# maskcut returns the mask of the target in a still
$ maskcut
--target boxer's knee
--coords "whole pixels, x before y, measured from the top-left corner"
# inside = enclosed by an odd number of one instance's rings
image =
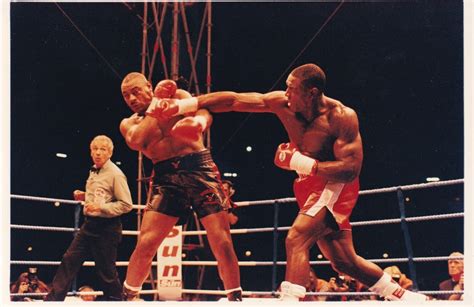
[[[216,259],[218,257],[223,257],[228,258],[233,256],[234,254],[233,244],[231,239],[226,236],[219,236],[218,238],[214,238],[214,245],[218,247],[215,252]]]
[[[301,250],[302,251],[306,250],[306,244],[307,240],[304,234],[293,228],[292,227],[289,231],[287,236],[285,240],[285,244],[287,252],[296,252]]]
[[[152,257],[154,256],[156,252],[158,247],[156,241],[150,236],[148,236],[144,235],[146,236],[141,236],[137,243],[136,247],[134,252],[140,256],[143,257]]]

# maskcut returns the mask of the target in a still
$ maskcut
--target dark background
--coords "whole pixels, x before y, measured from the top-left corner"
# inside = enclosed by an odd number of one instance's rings
[[[426,177],[437,176],[442,180],[463,178],[463,5],[460,1],[344,3],[336,14],[302,53],[298,56],[339,3],[214,3],[212,7],[212,91],[227,90],[264,92],[275,89],[284,90],[288,70],[304,63],[315,62],[325,70],[328,78],[327,95],[336,98],[357,111],[364,144],[365,159],[361,175],[361,189],[366,189],[424,182]],[[142,26],[137,14],[142,14],[144,5],[137,3],[62,3],[58,4],[99,52],[97,53],[54,3],[11,3],[11,193],[71,199],[73,190],[84,187],[90,165],[89,144],[94,135],[106,134],[115,141],[114,161],[121,161],[136,202],[137,153],[128,149],[118,129],[121,119],[131,114],[121,95],[120,80],[130,71],[140,71],[141,59]],[[212,152],[221,172],[239,173],[234,180],[237,191],[234,201],[291,197],[294,174],[273,166],[273,154],[278,144],[287,141],[286,133],[276,117],[266,114],[227,113],[215,115],[211,134]],[[445,256],[455,250],[463,251],[463,218],[410,224],[415,256]],[[11,230],[11,260],[59,260],[70,242],[72,233]],[[354,239],[359,255],[368,258],[381,258],[386,251],[390,258],[406,257],[400,224],[382,226],[354,227]],[[463,186],[453,186],[408,192],[407,216],[463,212]],[[11,200],[11,224],[73,227],[73,206]],[[361,197],[352,217],[353,221],[399,217],[396,193]],[[233,236],[239,260],[271,260],[272,242],[271,233]],[[446,262],[417,263],[419,287],[424,290],[437,289],[438,282],[448,278]],[[271,205],[240,209],[239,228],[270,227],[274,221]],[[271,267],[242,267],[242,284],[245,290],[271,290]],[[204,7],[202,2],[186,7],[191,38],[195,46]],[[279,224],[289,226],[298,210],[294,204],[281,205]],[[135,237],[125,236],[119,251],[119,260],[127,261],[135,244]],[[205,91],[205,49],[201,49],[197,67],[201,91]],[[180,73],[188,78],[190,71],[183,38],[181,46]],[[166,56],[170,58],[171,19],[169,14],[163,33]],[[79,275],[79,284],[96,284],[92,268],[84,268]],[[39,266],[40,279],[50,282],[57,267]],[[136,211],[123,216],[124,229],[136,229]],[[327,266],[317,266],[317,274],[326,279],[336,274]],[[280,233],[278,259],[285,260],[283,237],[287,233]],[[11,281],[28,267],[12,265]],[[158,62],[154,72],[153,83],[165,77]],[[189,272],[185,288],[196,288]],[[284,278],[284,267],[279,267],[278,282]],[[56,158],[56,152],[67,153],[68,159]],[[145,173],[150,174],[150,163],[145,160]],[[401,262],[400,268],[407,273],[408,267]],[[209,280],[218,278],[209,270]],[[123,280],[125,268],[118,269]],[[319,252],[315,249],[312,253],[312,261]],[[253,251],[249,258],[244,255],[247,250]],[[250,153],[244,149],[249,145],[253,147]],[[153,26],[149,35],[155,37]]]

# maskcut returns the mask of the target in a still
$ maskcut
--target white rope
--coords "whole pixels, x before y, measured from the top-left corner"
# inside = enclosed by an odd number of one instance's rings
[[[267,200],[244,201],[235,202],[235,204],[239,207],[255,205],[268,205],[278,203],[292,203],[296,201],[296,198],[292,197],[286,197],[288,198],[283,198]]]
[[[43,202],[52,202],[56,204],[66,204],[77,205],[83,203],[80,201],[64,199],[52,198],[33,196],[23,195],[11,194],[11,198],[14,199],[27,200]],[[147,207],[144,205],[132,205],[133,210],[134,209],[143,209]]]
[[[80,201],[61,199],[52,198],[42,197],[33,196],[19,195],[13,194],[12,193],[11,198],[15,199],[30,200],[44,202],[50,202],[59,203],[72,204],[76,205],[81,203]]]
[[[11,227],[13,229],[35,230],[47,231],[58,232],[74,232],[75,229],[73,228],[60,227],[44,226],[21,225],[19,225],[13,224]]]
[[[397,191],[399,189],[406,191],[409,190],[422,189],[436,187],[446,186],[460,184],[464,183],[464,179],[453,179],[455,180],[437,181],[439,182],[422,183],[418,184],[406,185],[395,187],[390,187],[374,189],[367,190],[361,191],[360,190],[359,195],[364,195],[380,193],[393,192]]]
[[[306,292],[305,294],[308,296],[362,296],[377,295],[376,293],[372,292]],[[189,294],[199,294],[222,295],[226,296],[226,291],[222,290],[191,289],[182,289],[182,293]],[[426,291],[417,291],[417,293],[421,293],[426,295],[455,294],[463,294],[465,291],[445,290],[428,290]],[[266,295],[281,294],[278,291],[274,292],[266,291],[243,291],[242,294],[244,296],[261,295]],[[103,291],[79,292],[68,292],[67,295],[70,296],[99,295],[103,295]],[[9,295],[13,297],[34,296],[45,296],[49,293],[13,293]],[[159,290],[142,290],[138,292],[143,295],[159,293]]]
[[[460,212],[458,213],[442,214],[425,216],[409,217],[405,218],[405,221],[410,222],[415,222],[431,220],[435,220],[455,218],[464,217],[464,212]],[[394,218],[396,219],[391,219],[377,220],[367,221],[351,222],[351,225],[354,226],[377,225],[378,224],[390,224],[399,223],[403,220],[400,218]]]
[[[411,217],[404,218],[408,222],[415,222],[431,220],[435,220],[455,218],[464,217],[464,212],[456,213]],[[11,229],[37,230],[45,231],[72,232],[76,229],[73,228],[42,226],[24,225],[15,224],[11,225]],[[368,225],[391,224],[399,223],[403,220],[400,218],[395,218],[393,219],[389,219],[366,221],[351,222],[351,226],[364,226]],[[271,232],[276,229],[273,227],[266,227],[264,228],[234,229],[229,230],[231,234],[245,234],[254,233]],[[207,234],[205,230],[194,231],[182,231],[183,236],[190,235],[205,235]],[[121,231],[123,235],[138,235],[140,231],[125,230]],[[287,226],[285,227],[278,227],[276,231],[287,231],[291,228]]]
[[[304,293],[307,295],[314,296],[364,296],[374,295],[378,296],[378,294],[374,292],[308,292]],[[465,292],[461,290],[457,291],[453,290],[433,290],[431,291],[416,291],[416,293],[420,293],[430,295],[451,294],[462,294]]]
[[[242,267],[269,266],[273,266],[274,264],[283,266],[288,263],[285,261],[278,261],[275,263],[272,261],[239,261],[238,265]],[[56,266],[60,265],[60,261],[37,261],[15,260],[10,260],[10,265],[35,265]],[[433,257],[414,257],[413,262],[429,262],[446,261],[452,259],[464,259],[463,256],[437,256]],[[410,258],[384,258],[382,259],[366,259],[369,261],[376,263],[397,263],[408,262]],[[182,265],[187,266],[217,266],[217,261],[182,261]],[[316,261],[310,261],[310,265],[328,265],[331,263],[326,260],[320,260]],[[129,262],[130,261],[117,261],[115,266],[124,267],[128,266]],[[91,261],[85,261],[83,265],[87,267],[95,266],[95,262]],[[158,265],[157,260],[151,263],[154,266]]]
[[[359,195],[365,195],[379,193],[394,192],[399,189],[404,190],[411,190],[451,185],[463,183],[464,179],[451,180],[431,183],[417,184],[360,191]],[[60,203],[77,205],[82,202],[76,201],[61,199],[11,194],[11,198],[16,199],[31,200],[35,201]],[[11,225],[12,229],[38,230],[58,232],[72,232],[77,229],[72,228],[44,226],[18,225]],[[404,218],[408,222],[413,222],[464,217],[464,213],[458,213],[413,217]],[[279,203],[288,203],[295,202],[296,198],[283,198],[279,199],[237,202],[237,206],[263,205]],[[286,261],[239,261],[238,265],[244,267],[286,265]],[[351,226],[359,226],[383,224],[392,224],[402,222],[401,218],[392,219],[352,222]],[[12,260],[9,264],[16,265],[46,265],[55,266],[60,265],[60,261],[34,261]],[[306,295],[322,295],[326,296],[343,295],[347,296],[370,295],[376,294],[371,292],[340,292],[336,293],[330,292],[310,292]],[[267,227],[265,228],[241,229],[232,229],[231,234],[242,234],[274,231],[275,227]],[[457,257],[441,256],[439,257],[415,257],[411,260],[418,262],[446,261],[450,259],[463,259],[463,257]],[[183,293],[198,294],[206,294],[225,295],[225,291],[215,290],[203,290],[183,289]],[[183,261],[182,264],[189,266],[217,266],[217,261]],[[408,262],[409,258],[369,259],[369,261],[376,263],[387,263]],[[439,294],[460,294],[465,293],[462,291],[419,291],[422,293],[430,295]],[[48,293],[23,293],[21,294],[10,294],[13,296],[44,296]],[[182,235],[205,235],[206,231],[184,231]],[[263,294],[274,294],[274,292],[244,291],[242,295]],[[310,261],[310,265],[329,265],[330,261]],[[83,292],[79,295],[103,295],[102,291]],[[138,235],[139,231],[123,230],[123,235]],[[128,266],[129,261],[117,261],[115,266]],[[139,292],[145,294],[158,293],[158,290],[143,290]],[[83,266],[95,266],[95,262],[91,261],[84,261]],[[278,227],[277,231],[286,231],[291,227]],[[133,205],[133,209],[144,208],[147,206],[139,205]],[[69,292],[68,295],[75,295],[79,294],[78,292]],[[152,262],[152,265],[156,266],[158,262]]]
[[[464,179],[456,179],[450,180],[436,182],[415,184],[382,188],[366,190],[359,191],[359,195],[364,195],[381,193],[394,192],[398,190],[398,189],[405,190],[423,189],[428,188],[446,186],[459,184],[464,183]],[[242,206],[259,205],[268,205],[278,203],[291,203],[296,201],[296,198],[293,197],[289,198],[284,198],[269,200],[246,201],[236,202],[235,204],[240,207]]]
[[[105,294],[102,292],[104,291],[92,291],[88,292],[82,291],[81,292],[75,291],[76,292],[72,291],[71,292],[67,292],[67,296],[78,296],[95,295],[97,296]],[[36,292],[32,293],[12,293],[9,295],[13,297],[32,296],[45,296],[49,293],[41,293]]]
[[[380,193],[394,192],[399,189],[404,190],[408,190],[421,189],[445,186],[460,184],[464,183],[464,179],[456,179],[450,180],[436,182],[415,184],[389,187],[359,191],[359,195],[364,195]],[[268,205],[278,203],[292,203],[296,201],[296,198],[292,197],[275,199],[266,200],[244,201],[237,202],[235,203],[238,207],[254,205]],[[35,201],[50,202],[55,202],[69,204],[80,204],[80,201],[76,201],[63,199],[40,197],[12,194],[10,198],[16,199],[31,200]],[[146,207],[145,205],[132,205],[133,209],[142,209]]]

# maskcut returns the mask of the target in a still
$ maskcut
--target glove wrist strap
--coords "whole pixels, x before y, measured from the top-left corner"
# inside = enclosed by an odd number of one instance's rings
[[[313,170],[317,170],[317,160],[314,159],[306,156],[302,154],[298,151],[295,151],[290,161],[290,169],[295,170],[297,173],[305,175],[309,175],[313,174]]]
[[[147,109],[145,114],[147,114],[151,112],[155,107],[158,101],[159,100],[155,97],[153,97],[151,102]]]
[[[179,100],[178,103],[178,110],[177,114],[180,115],[191,112],[193,113],[197,111],[198,109],[198,98],[194,97],[190,98],[188,98]]]

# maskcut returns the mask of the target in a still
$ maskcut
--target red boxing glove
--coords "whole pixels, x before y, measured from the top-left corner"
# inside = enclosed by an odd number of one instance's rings
[[[182,138],[188,139],[194,141],[198,140],[204,130],[206,129],[207,123],[204,117],[198,115],[194,117],[186,117],[182,119],[175,123],[170,132],[173,137]]]
[[[290,162],[293,155],[297,150],[295,146],[291,143],[283,143],[279,145],[275,154],[274,162],[276,166],[280,167],[280,168],[288,170],[292,170],[290,167]]]
[[[173,116],[168,116],[168,112],[172,114],[177,113],[178,107],[176,103],[176,99],[168,99],[164,98],[162,99],[158,99],[154,96],[153,99],[146,111],[146,115],[156,118],[159,118],[164,117],[169,118]]]
[[[166,79],[161,81],[160,81],[155,88],[154,93],[155,97],[160,98],[171,98],[176,94],[177,88],[177,84],[172,80]]]
[[[298,174],[307,175],[311,175],[317,173],[318,161],[310,157],[304,155],[299,152],[294,144],[290,143],[284,143],[279,145],[276,152],[274,161],[275,165],[283,169],[290,170],[295,170]]]

